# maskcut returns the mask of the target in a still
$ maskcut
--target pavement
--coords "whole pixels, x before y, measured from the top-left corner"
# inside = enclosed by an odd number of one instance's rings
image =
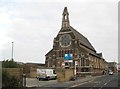
[[[56,84],[57,82],[57,80],[44,81],[39,81],[38,79],[34,78],[26,78],[26,87],[39,87],[47,85]]]

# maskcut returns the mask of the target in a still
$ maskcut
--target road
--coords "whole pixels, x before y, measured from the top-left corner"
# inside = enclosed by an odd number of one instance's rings
[[[118,80],[119,78],[120,80],[120,75],[118,79],[118,75],[117,73],[112,75],[107,75],[97,76],[93,78],[88,79],[88,81],[84,81],[84,82],[77,80],[79,81],[69,83],[69,82],[61,84],[59,84],[51,85],[51,87],[54,87],[55,88],[54,89],[58,89],[56,88],[55,87],[57,87],[58,85],[58,87],[63,89],[62,87],[66,87],[64,89],[70,89],[76,88],[80,89],[78,88],[83,89],[87,89],[85,88],[90,89],[102,89],[106,88],[113,89],[118,89]],[[50,85],[49,87],[50,89]]]
[[[94,88],[102,89],[107,87],[115,88],[115,87],[118,87],[118,79],[120,79],[120,78],[118,78],[118,74],[113,74],[113,75],[106,75],[107,76],[97,77],[98,78],[92,79],[92,80],[71,86],[71,89],[75,87],[88,87],[89,89],[94,89]],[[120,77],[120,76],[119,76]],[[119,85],[120,85],[120,84]]]

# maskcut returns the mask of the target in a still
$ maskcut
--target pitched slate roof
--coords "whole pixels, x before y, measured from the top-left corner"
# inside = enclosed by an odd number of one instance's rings
[[[77,31],[72,27],[71,26],[69,27],[71,31],[72,31],[75,36],[76,39],[79,39],[80,43],[92,50],[96,52],[96,51],[89,41],[88,40],[87,38]]]

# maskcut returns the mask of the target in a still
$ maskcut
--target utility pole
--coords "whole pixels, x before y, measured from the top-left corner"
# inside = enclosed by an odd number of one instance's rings
[[[13,60],[13,54],[14,46],[14,42],[12,42],[12,49],[11,60]]]
[[[76,79],[76,71],[77,73],[76,68],[77,62],[75,58],[77,57],[77,53],[74,58],[75,62],[74,60],[74,74]]]

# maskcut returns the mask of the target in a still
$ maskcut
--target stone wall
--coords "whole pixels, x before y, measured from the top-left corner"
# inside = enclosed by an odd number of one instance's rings
[[[23,85],[23,68],[2,68],[2,70],[8,72],[10,74],[8,75],[15,76],[15,78],[19,80],[20,84],[19,86],[22,87]]]
[[[73,69],[65,69],[65,81],[69,81],[70,79],[74,74],[74,73]]]
[[[37,68],[34,68],[30,67],[32,68],[26,68],[28,69],[26,70],[30,72],[23,72],[23,68],[3,68],[3,70],[7,71],[10,75],[14,76],[19,79],[21,78],[23,74],[26,74],[27,77],[31,77],[32,78],[36,77],[37,73],[36,69],[37,71]]]
[[[30,76],[31,78],[35,78],[37,75],[37,68],[30,68]]]
[[[57,78],[58,82],[63,82],[71,80],[70,79],[74,74],[73,69],[62,69],[58,68],[60,69],[56,69],[57,74]]]
[[[8,72],[11,76],[15,76],[17,79],[21,79],[21,78],[23,74],[23,68],[3,68],[3,70]]]

